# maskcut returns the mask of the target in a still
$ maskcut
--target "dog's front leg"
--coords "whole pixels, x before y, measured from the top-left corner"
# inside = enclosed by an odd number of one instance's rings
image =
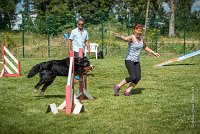
[[[35,86],[35,90],[38,90],[40,87],[42,85],[46,82],[41,79],[40,80]]]
[[[43,95],[48,86],[51,85],[55,78],[54,76],[51,81],[45,83],[42,88],[40,94],[41,95]]]

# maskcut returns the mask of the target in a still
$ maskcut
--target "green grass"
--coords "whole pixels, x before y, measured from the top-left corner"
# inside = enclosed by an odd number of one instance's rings
[[[5,134],[21,134],[25,133],[36,134],[45,134],[49,133],[58,134],[70,133],[77,134],[91,134],[95,133],[104,134],[104,133],[127,134],[192,134],[200,132],[200,96],[199,92],[200,82],[200,61],[198,56],[166,66],[158,68],[152,66],[156,64],[177,56],[173,54],[162,55],[159,59],[145,53],[142,53],[141,59],[142,73],[142,79],[133,91],[133,95],[129,97],[123,96],[123,92],[128,85],[124,86],[120,92],[120,97],[114,97],[112,89],[114,85],[127,76],[127,71],[124,64],[124,59],[122,54],[120,54],[100,60],[91,59],[91,63],[95,66],[94,72],[89,73],[95,76],[88,75],[88,92],[95,97],[95,100],[86,100],[82,101],[86,109],[86,112],[76,115],[65,116],[65,113],[61,113],[54,115],[50,113],[45,114],[48,104],[52,103],[61,104],[65,98],[65,90],[64,88],[67,82],[67,77],[57,77],[53,84],[48,88],[43,97],[38,97],[39,92],[33,92],[34,86],[38,80],[38,76],[30,79],[26,78],[26,76],[31,67],[37,63],[48,60],[49,59],[22,59],[21,61],[22,77],[6,77],[0,78],[0,92],[1,96],[0,101],[0,133]],[[192,126],[192,89],[195,89],[195,113],[194,111],[195,118],[194,128]]]

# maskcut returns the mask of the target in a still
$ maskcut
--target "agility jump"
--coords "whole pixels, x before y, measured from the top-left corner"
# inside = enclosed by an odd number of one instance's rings
[[[0,77],[2,77],[4,72],[4,69],[2,69],[0,75]],[[0,62],[0,64],[3,64],[3,62]]]
[[[175,58],[172,59],[161,63],[154,66],[156,67],[160,67],[174,62],[184,60],[186,59],[200,54],[200,50],[196,51],[195,51],[182,56]]]
[[[2,42],[2,69],[1,76],[18,76],[22,75],[20,73],[20,61],[15,58],[9,50],[5,47],[5,43],[3,42]],[[14,64],[12,63],[14,60]],[[11,58],[12,60],[12,61],[10,60]]]
[[[79,92],[76,96],[76,98],[79,98],[81,100],[86,98],[91,99],[95,99],[88,93],[87,88],[87,79],[86,75],[82,75],[81,77],[80,75],[79,86]],[[83,58],[83,49],[79,48],[79,57],[82,58]]]
[[[56,104],[54,103],[49,105],[47,109],[47,113],[48,112],[51,110],[53,114],[57,114],[60,111],[64,111],[64,108],[67,115],[70,115],[71,113],[75,114],[79,114],[82,111],[84,111],[84,106],[80,102],[78,99],[78,98],[83,99],[86,97],[89,99],[95,99],[87,92],[86,87],[86,75],[80,76],[79,85],[79,92],[77,96],[74,93],[74,52],[72,51],[70,51],[70,62],[68,76],[68,80],[65,90],[66,88],[66,98],[60,106],[56,107]],[[82,51],[83,53],[82,49],[79,49],[79,57],[82,57],[83,59]]]

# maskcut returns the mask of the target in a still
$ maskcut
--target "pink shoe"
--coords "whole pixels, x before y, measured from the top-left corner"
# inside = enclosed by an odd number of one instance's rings
[[[114,92],[114,96],[119,96],[119,92],[120,88],[118,85],[114,85],[114,89],[113,87]]]
[[[130,96],[131,94],[131,92],[129,92],[125,91],[124,94],[126,96]]]

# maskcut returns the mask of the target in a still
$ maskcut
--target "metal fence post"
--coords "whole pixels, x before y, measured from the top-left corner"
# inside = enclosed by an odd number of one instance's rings
[[[50,58],[50,33],[49,20],[49,15],[48,13],[47,20],[47,26],[48,40],[48,58]]]
[[[155,41],[156,47],[156,54],[158,51],[158,25],[157,12],[155,16],[156,24],[156,43]]]
[[[102,33],[102,52],[104,53],[103,49],[104,51],[104,28],[103,21],[103,17],[101,15],[101,23],[102,29],[101,27]]]
[[[185,56],[186,52],[186,16],[184,14],[184,43],[183,50],[184,48],[183,53]]]
[[[25,56],[24,51],[24,15],[22,13],[22,58],[26,57]]]

